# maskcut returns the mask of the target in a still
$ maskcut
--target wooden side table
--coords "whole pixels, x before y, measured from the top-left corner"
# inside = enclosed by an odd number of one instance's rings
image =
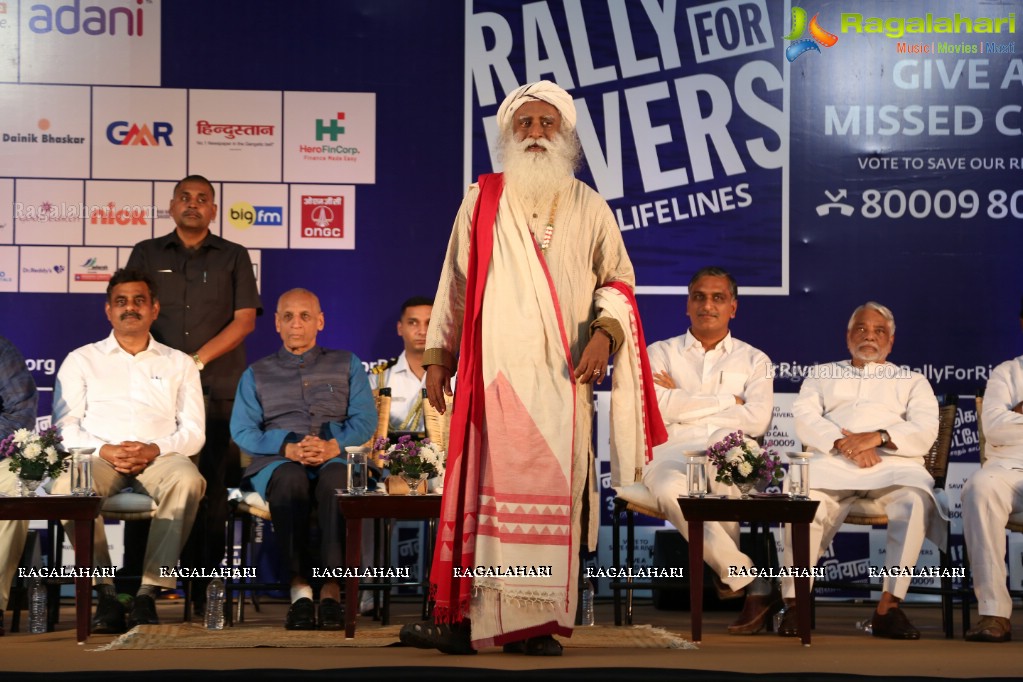
[[[738,521],[789,523],[792,527],[794,568],[805,568],[795,580],[796,602],[800,638],[804,647],[811,644],[810,621],[810,570],[809,527],[819,504],[817,500],[795,500],[787,498],[734,499],[678,497],[678,502],[689,526],[689,567],[703,567],[703,521]],[[693,641],[699,643],[702,637],[703,570],[692,570],[690,577],[691,607],[691,628]]]
[[[346,567],[361,567],[362,520],[366,518],[379,519],[439,519],[441,508],[441,495],[427,495],[411,496],[368,493],[360,496],[341,494],[337,496],[340,513],[344,516],[346,525]],[[358,592],[359,577],[347,577],[345,581],[345,638],[354,638],[359,606]]]
[[[97,496],[51,496],[29,497],[0,497],[0,520],[75,520],[75,568],[92,568],[94,532],[93,523],[99,514],[104,498]],[[75,577],[76,617],[77,641],[81,645],[88,639],[90,628],[92,577]]]

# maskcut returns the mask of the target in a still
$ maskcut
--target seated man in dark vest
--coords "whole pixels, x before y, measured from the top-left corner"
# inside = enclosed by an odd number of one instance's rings
[[[335,499],[335,489],[346,487],[347,472],[344,447],[364,444],[373,434],[377,417],[369,382],[360,359],[349,351],[325,349],[316,344],[317,333],[324,328],[324,318],[317,295],[304,289],[292,289],[279,298],[274,322],[284,344],[281,350],[252,364],[240,379],[231,420],[231,434],[243,452],[254,457],[244,473],[242,487],[258,491],[269,503],[274,531],[280,548],[282,573],[291,575],[291,602],[285,625],[286,629],[341,629],[343,620],[338,579],[328,578],[321,587],[319,617],[315,618],[310,581],[314,567],[310,542],[310,514],[315,506],[320,533],[320,557],[316,566],[334,570],[344,565],[340,518]]]

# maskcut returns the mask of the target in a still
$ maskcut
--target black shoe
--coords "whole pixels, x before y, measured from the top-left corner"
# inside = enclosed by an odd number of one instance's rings
[[[343,626],[343,609],[341,605],[337,600],[330,598],[322,598],[319,605],[318,624],[320,630],[341,630]]]
[[[780,625],[779,625],[777,634],[782,637],[796,637],[800,636],[799,629],[797,609],[794,605],[786,605]]]
[[[289,630],[314,630],[316,625],[315,618],[315,609],[312,600],[308,598],[301,598],[291,604],[286,617],[285,628]]]
[[[155,601],[151,595],[138,595],[135,599],[130,613],[127,619],[127,625],[129,629],[139,625],[159,624],[159,620],[156,612]]]
[[[444,653],[455,655],[473,655],[478,652],[471,645],[471,626],[468,620],[453,624],[436,624],[431,621],[424,621],[406,624],[401,629],[399,635],[400,642],[408,646],[426,649],[436,649]]]
[[[96,612],[91,625],[91,632],[97,634],[119,634],[126,631],[125,618],[125,608],[115,596],[101,595],[98,600]]]
[[[882,615],[875,612],[872,618],[872,636],[895,639],[914,640],[920,639],[920,633],[910,622],[901,608],[890,608],[886,614]]]
[[[728,634],[739,635],[750,635],[755,634],[764,628],[771,620],[775,613],[781,610],[783,606],[781,594],[776,585],[772,585],[772,589],[768,595],[754,595],[747,593],[742,611],[736,621],[727,627]]]

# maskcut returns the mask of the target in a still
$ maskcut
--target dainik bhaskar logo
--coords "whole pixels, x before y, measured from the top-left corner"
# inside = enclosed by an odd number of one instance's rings
[[[785,51],[785,56],[790,63],[806,52],[813,51],[821,53],[819,45],[829,48],[835,45],[838,41],[838,36],[823,29],[818,22],[819,14],[815,14],[808,24],[806,10],[800,7],[793,7],[791,11],[791,32],[782,38],[790,42]],[[808,31],[811,38],[802,38],[803,34]]]

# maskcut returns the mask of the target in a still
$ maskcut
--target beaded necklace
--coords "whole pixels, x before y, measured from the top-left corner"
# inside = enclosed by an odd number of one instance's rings
[[[554,221],[558,204],[559,194],[556,194],[554,198],[549,216],[549,219],[545,227],[542,239],[541,238],[540,245],[541,251],[545,254],[550,244],[554,229]]]

